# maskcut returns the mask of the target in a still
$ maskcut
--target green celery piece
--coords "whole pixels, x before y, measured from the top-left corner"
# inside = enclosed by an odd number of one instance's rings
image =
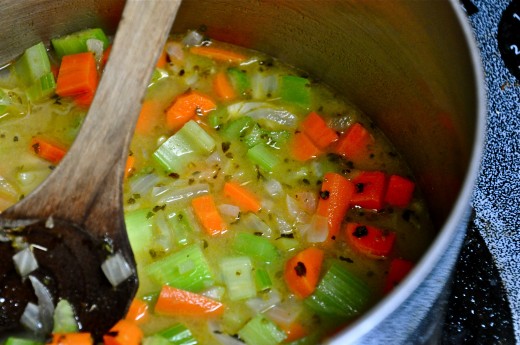
[[[43,343],[37,341],[26,339],[15,337],[9,337],[5,343],[4,345],[43,345]]]
[[[370,302],[372,292],[362,280],[350,272],[342,263],[337,260],[333,260],[331,265],[319,283],[312,295],[305,299],[305,304],[317,313],[324,316],[336,319],[340,318],[347,319],[358,315],[368,307]]]
[[[255,280],[256,286],[258,291],[263,292],[261,291],[266,291],[272,288],[273,284],[268,272],[265,269],[261,268],[257,268],[255,272]]]
[[[168,217],[168,222],[171,226],[173,233],[175,241],[180,245],[185,245],[190,243],[191,239],[190,235],[195,233],[195,229],[193,227],[191,223],[190,225],[189,219],[184,211],[180,211],[179,213],[173,214]]]
[[[220,271],[227,289],[228,297],[233,301],[247,299],[256,296],[256,288],[252,272],[253,269],[251,259],[247,256],[240,256],[238,257],[228,257],[222,258],[219,264]]]
[[[271,321],[266,318],[263,315],[259,314],[252,319],[241,329],[238,332],[239,337],[247,344],[256,345],[276,345],[282,342],[287,336],[285,332],[281,330]]]
[[[276,153],[276,151],[265,144],[261,143],[249,149],[246,155],[253,164],[258,165],[262,169],[268,172],[272,172],[280,162],[280,160]]]
[[[246,72],[239,69],[235,67],[232,67],[227,69],[227,74],[230,79],[232,85],[234,89],[235,90],[236,90],[238,94],[243,95],[245,94],[250,87],[250,85]]]
[[[139,209],[125,213],[125,222],[128,236],[133,252],[138,256],[146,254],[152,242],[153,230],[153,221],[150,215],[152,210],[146,209]]]
[[[53,321],[54,319],[53,333],[69,333],[78,332],[79,328],[78,322],[76,319],[74,311],[70,303],[66,299],[61,299],[57,304],[54,312]]]
[[[288,141],[290,137],[290,133],[284,130],[276,131],[271,131],[263,129],[257,124],[243,137],[244,143],[250,148],[260,143],[263,143],[274,148],[280,148],[284,143]]]
[[[268,238],[244,232],[238,232],[235,236],[234,240],[232,245],[234,250],[242,254],[249,255],[255,259],[262,262],[267,263],[275,261],[279,258],[279,254],[276,247]]]
[[[191,244],[148,265],[144,268],[144,272],[152,281],[161,286],[165,284],[181,289],[195,292],[199,292],[213,284],[214,280],[212,272],[201,248],[198,244]]]
[[[221,135],[228,140],[238,140],[247,133],[248,130],[257,126],[252,118],[247,116],[242,116],[225,124],[221,131]]]
[[[191,331],[183,324],[180,323],[161,331],[156,334],[168,340],[168,344],[181,345],[194,345],[198,344],[197,340],[194,337]]]
[[[52,72],[48,72],[35,81],[27,90],[27,96],[30,101],[35,102],[41,100],[41,99],[49,96],[54,93],[56,87],[56,83]]]
[[[33,84],[37,80],[47,73],[51,72],[50,65],[50,61],[44,44],[41,42],[25,50],[23,54],[14,64],[14,71],[19,81],[27,87]]]
[[[153,334],[155,335],[148,336],[142,339],[141,345],[171,345],[172,343],[159,335]]]
[[[208,123],[211,128],[220,128],[224,123],[228,121],[229,117],[229,114],[227,110],[227,107],[216,107],[218,108],[213,111],[212,111],[207,115]]]
[[[93,28],[91,29],[87,29],[80,31],[64,36],[52,39],[51,38],[51,43],[59,58],[61,59],[63,56],[68,55],[80,53],[88,51],[87,44],[87,40],[91,39],[95,39],[99,40],[103,42],[103,49],[107,48],[109,44],[109,41],[103,30],[99,28]]]
[[[308,79],[300,77],[290,75],[286,75],[280,77],[279,95],[282,100],[289,103],[294,104],[306,109],[310,107],[311,103],[311,92],[310,83]]]
[[[282,237],[280,237],[275,240],[275,244],[281,251],[288,252],[294,250],[299,247],[300,244],[298,240],[294,238]]]
[[[180,173],[184,171],[188,163],[196,159],[201,154],[208,155],[216,148],[216,141],[201,127],[195,121],[190,120],[176,133],[169,138],[154,152],[153,156],[169,173],[174,172]]]
[[[149,83],[148,86],[149,88],[155,85],[161,80],[168,77],[168,73],[164,70],[159,68],[155,68]]]

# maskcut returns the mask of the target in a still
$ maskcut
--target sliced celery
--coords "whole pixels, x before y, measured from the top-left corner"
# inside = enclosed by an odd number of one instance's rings
[[[141,344],[144,345],[168,345],[173,344],[165,338],[164,338],[159,335],[152,335],[144,338],[142,340]]]
[[[132,249],[138,258],[139,257],[144,256],[152,243],[153,227],[153,222],[150,216],[151,209],[140,209],[125,213],[125,221],[127,232]]]
[[[168,344],[181,345],[194,345],[198,344],[197,340],[194,337],[191,331],[184,325],[180,323],[161,331],[156,334],[168,340]]]
[[[314,293],[305,300],[305,304],[315,311],[320,315],[329,316],[333,318],[350,318],[357,315],[366,309],[368,306],[372,292],[363,281],[350,272],[341,262],[334,260],[315,290]]]
[[[193,244],[182,248],[178,251],[168,255],[150,264],[144,268],[144,272],[152,281],[161,286],[165,284],[178,288],[194,292],[199,292],[212,285],[214,281],[212,272],[201,248],[198,244]]]
[[[268,172],[273,171],[280,162],[280,158],[276,155],[276,151],[265,144],[261,143],[249,149],[247,153],[247,156],[252,163],[259,166],[262,169]]]
[[[208,155],[216,148],[216,142],[207,132],[194,121],[190,119],[182,128],[163,143],[153,154],[154,158],[169,172],[174,172],[178,173],[183,172],[189,163],[195,160],[200,155]]]
[[[27,96],[29,100],[33,102],[38,101],[53,94],[56,87],[56,83],[52,72],[48,72],[40,77],[39,79],[35,80],[33,84],[27,89]]]
[[[179,245],[184,245],[188,244],[191,240],[191,234],[194,234],[195,231],[185,211],[180,211],[179,213],[173,214],[168,217],[168,221],[171,226],[173,233],[174,241]]]
[[[238,232],[235,236],[233,243],[233,249],[238,252],[242,254],[246,254],[251,256],[256,260],[263,262],[268,263],[275,261],[279,258],[279,254],[277,248],[271,242],[268,238],[244,232]]]
[[[300,244],[298,240],[294,238],[283,237],[279,237],[274,242],[277,247],[282,251],[283,251],[287,252],[292,251],[299,247]]]
[[[274,148],[279,148],[290,139],[290,132],[284,130],[276,131],[271,131],[263,129],[258,125],[255,125],[243,138],[244,143],[250,148],[260,143],[263,143]]]
[[[52,39],[51,43],[59,58],[68,55],[75,54],[88,51],[87,44],[87,40],[91,39],[95,39],[99,40],[103,42],[103,49],[107,48],[109,44],[109,40],[101,28],[93,28],[91,29],[87,29],[64,36]]]
[[[231,67],[233,68],[228,68],[227,72],[228,76],[230,79],[234,89],[238,92],[236,93],[243,95],[247,93],[247,91],[250,87],[250,85],[246,72],[239,69],[235,67]]]
[[[61,299],[57,304],[54,312],[53,321],[54,319],[53,333],[71,333],[79,331],[79,326],[73,309],[70,303],[66,299]]]
[[[279,96],[283,101],[297,105],[303,108],[309,108],[311,103],[311,92],[310,83],[308,79],[300,77],[288,75],[280,76],[279,85]]]
[[[225,139],[232,140],[239,140],[247,131],[255,126],[255,123],[253,119],[247,116],[242,116],[225,124],[222,129],[221,134]]]
[[[263,345],[276,345],[282,342],[287,336],[285,332],[280,329],[271,321],[266,318],[262,315],[258,314],[245,325],[242,329],[238,331],[238,334],[242,340],[244,340],[246,344]]]
[[[228,121],[229,117],[229,114],[227,110],[227,107],[217,107],[217,109],[211,112],[207,115],[208,121],[208,125],[212,128],[220,128],[224,123]]]
[[[257,288],[257,290],[261,292],[264,291],[271,289],[273,285],[270,277],[269,274],[265,269],[261,268],[257,268],[255,272],[255,281]]]
[[[6,340],[5,345],[43,345],[43,343],[37,341],[26,339],[15,337],[10,337]]]
[[[252,273],[253,268],[252,267],[251,259],[246,256],[242,256],[238,257],[225,257],[219,262],[219,266],[223,280],[226,286],[229,298],[234,301],[250,298],[256,296],[256,288]]]
[[[50,61],[44,44],[41,42],[25,50],[24,54],[14,63],[14,69],[17,79],[27,87],[31,86],[35,81],[39,79],[44,75],[51,72],[50,65]]]

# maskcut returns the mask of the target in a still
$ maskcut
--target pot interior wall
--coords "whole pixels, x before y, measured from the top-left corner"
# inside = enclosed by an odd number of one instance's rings
[[[447,1],[424,2],[416,1],[325,1],[285,1],[185,0],[173,30],[180,33],[188,29],[204,28],[210,37],[263,51],[300,68],[319,78],[353,101],[375,121],[408,160],[428,201],[434,222],[440,228],[451,210],[465,176],[474,140],[476,109],[475,83],[463,34]],[[0,62],[7,62],[21,53],[24,48],[39,41],[88,27],[99,26],[111,33],[115,30],[124,2],[117,0],[4,0],[0,5],[0,15],[3,25],[0,35]]]

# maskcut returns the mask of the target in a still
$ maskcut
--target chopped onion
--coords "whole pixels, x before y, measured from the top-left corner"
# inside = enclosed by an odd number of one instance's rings
[[[199,45],[203,42],[204,38],[204,36],[198,32],[194,30],[191,30],[187,32],[182,41],[183,44],[187,46],[195,46]]]
[[[35,256],[33,252],[29,246],[17,252],[13,257],[15,268],[20,276],[25,277],[38,268],[38,263]]]
[[[286,205],[289,213],[293,218],[296,222],[302,223],[306,223],[307,222],[309,217],[307,213],[302,208],[300,203],[294,198],[288,195],[286,197]]]
[[[158,204],[168,204],[185,203],[198,196],[204,195],[209,193],[209,185],[205,183],[201,183],[199,184],[195,184],[184,187],[169,188],[158,196],[157,200]]]
[[[281,234],[289,234],[293,232],[293,230],[292,225],[283,218],[281,217],[276,217],[276,222],[278,226],[278,229]]]
[[[215,165],[221,162],[222,160],[222,159],[218,151],[215,151],[207,157],[205,161],[208,165]]]
[[[43,326],[40,319],[40,308],[36,304],[29,302],[26,307],[20,319],[20,323],[25,327],[33,332],[38,333],[41,331]]]
[[[165,46],[166,53],[167,53],[171,61],[180,61],[184,59],[184,54],[183,49],[181,44],[176,42],[168,42]]]
[[[45,223],[45,227],[49,229],[50,229],[54,228],[54,220],[52,216],[49,216],[46,221]]]
[[[164,212],[157,212],[155,216],[155,221],[157,232],[154,237],[153,246],[157,249],[167,252],[171,249],[172,241],[172,233],[171,229]]]
[[[218,207],[218,209],[222,215],[227,216],[231,218],[238,219],[240,212],[240,208],[237,206],[229,204],[220,204]]]
[[[225,288],[221,286],[214,286],[200,293],[206,297],[219,301],[222,300],[223,297],[225,293]]]
[[[53,327],[53,323],[54,307],[53,299],[51,294],[47,287],[34,276],[28,276],[38,300],[38,304],[40,317],[41,328],[42,332],[47,334],[51,332]]]
[[[278,76],[270,74],[266,75],[260,73],[256,73],[251,76],[251,87],[252,95],[253,99],[261,100],[269,97],[269,95],[273,95],[278,87]]]
[[[134,273],[131,267],[122,255],[121,253],[117,253],[107,258],[102,264],[101,267],[105,275],[112,285],[115,287],[130,277]]]
[[[264,187],[269,194],[273,196],[278,196],[282,194],[283,193],[283,189],[282,185],[279,181],[272,179],[271,180],[267,180],[264,184]]]
[[[152,190],[153,187],[160,181],[160,177],[153,173],[148,174],[140,175],[131,178],[129,182],[130,190],[132,194],[138,194],[143,196]]]
[[[281,302],[281,297],[279,292],[275,289],[271,289],[267,294],[267,299],[265,296],[252,298],[246,301],[246,305],[253,311],[257,313],[261,313],[265,312]]]
[[[268,127],[272,126],[273,123],[289,127],[295,127],[297,122],[297,116],[283,109],[275,107],[271,104],[266,102],[238,102],[228,106],[227,109],[231,118],[241,116],[243,115],[248,116],[260,122],[264,125]]]
[[[18,192],[14,186],[4,178],[5,177],[0,176],[0,196],[2,196],[8,198],[9,200],[16,201],[18,200]]]
[[[304,192],[299,192],[295,194],[295,198],[298,203],[302,209],[304,209],[307,213],[311,214],[315,212],[317,207],[317,194],[314,192],[306,191]]]
[[[218,324],[214,321],[209,321],[208,324],[209,333],[212,334],[215,339],[219,344],[224,345],[244,345],[244,342],[243,342],[228,334],[221,331],[221,329]]]
[[[323,242],[327,239],[328,233],[328,221],[327,217],[322,216],[315,214],[311,217],[311,222],[307,226],[306,231],[307,241],[312,243]]]
[[[272,235],[272,231],[270,227],[256,215],[253,213],[247,213],[241,218],[241,222],[240,223],[242,227],[250,231],[257,232],[259,232],[263,234],[263,236],[269,237]]]
[[[103,56],[103,42],[100,40],[91,38],[86,41],[87,49],[89,51],[94,53],[95,59],[98,63],[100,62]]]

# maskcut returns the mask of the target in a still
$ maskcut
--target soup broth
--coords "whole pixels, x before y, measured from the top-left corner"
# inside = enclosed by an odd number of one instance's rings
[[[145,344],[278,344],[283,343],[314,344],[350,323],[386,295],[411,269],[435,236],[427,210],[407,164],[383,134],[360,109],[313,77],[272,57],[211,39],[196,31],[170,38],[151,79],[131,145],[124,183],[125,222],[137,265],[140,287],[128,318],[142,330]],[[72,143],[85,116],[92,96],[86,91],[67,94],[60,82],[65,56],[86,52],[63,53],[55,46],[48,51],[57,87],[38,96],[31,95],[15,62],[3,71],[0,83],[0,167],[0,206],[3,210],[25,196],[48,176]],[[102,48],[89,48],[100,75],[109,54],[109,45],[99,39]]]

